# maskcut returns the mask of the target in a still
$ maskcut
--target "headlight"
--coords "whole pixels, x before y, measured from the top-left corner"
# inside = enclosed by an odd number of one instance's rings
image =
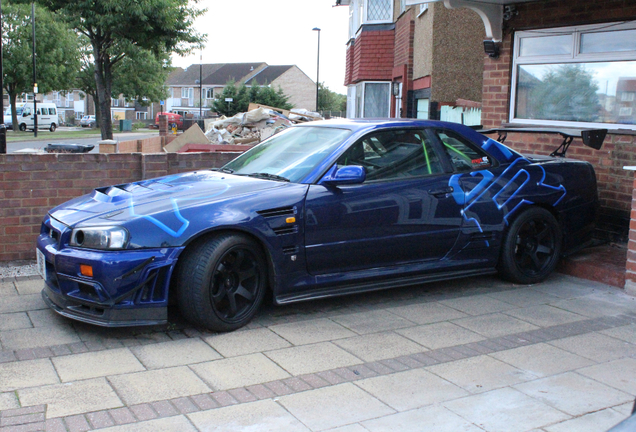
[[[112,226],[108,227],[97,227],[77,228],[73,230],[71,237],[70,245],[73,246],[98,249],[123,249],[127,244],[129,236],[128,232],[125,228],[117,226]]]

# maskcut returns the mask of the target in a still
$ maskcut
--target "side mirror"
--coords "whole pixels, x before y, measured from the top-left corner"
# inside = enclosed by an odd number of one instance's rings
[[[366,178],[366,171],[364,167],[352,165],[339,168],[335,164],[323,177],[318,184],[329,185],[339,185],[360,184],[364,182]]]
[[[26,117],[30,115],[29,113],[25,112],[21,115],[24,117]]]

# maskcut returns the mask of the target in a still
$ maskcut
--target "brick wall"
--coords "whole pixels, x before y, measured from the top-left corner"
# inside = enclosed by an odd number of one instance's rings
[[[398,67],[404,65],[408,65],[408,77],[402,77],[411,81],[413,74],[414,46],[414,34],[415,24],[413,20],[413,15],[414,9],[412,8],[406,11],[396,22],[394,48],[394,59],[393,66]]]
[[[35,259],[35,240],[39,232],[42,219],[50,209],[72,198],[88,193],[95,188],[109,185],[126,183],[166,175],[221,166],[236,157],[236,153],[172,153],[144,154],[135,153],[131,154],[48,154],[44,155],[32,154],[0,154],[0,261]]]
[[[394,59],[394,30],[363,30],[353,43],[353,62],[351,80],[348,84],[364,81],[382,80],[387,81],[391,81]]]
[[[288,102],[296,108],[312,110],[316,109],[316,83],[297,67],[292,67],[269,84],[274,88],[280,87],[289,98]]]
[[[631,204],[631,220],[629,228],[629,236],[627,256],[625,279],[625,290],[630,294],[636,296],[636,171],[627,171],[633,179],[633,184],[632,186],[633,192]]]

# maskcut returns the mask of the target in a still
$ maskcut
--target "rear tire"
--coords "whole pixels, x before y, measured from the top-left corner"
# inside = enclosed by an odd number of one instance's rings
[[[547,210],[539,207],[533,207],[526,210],[517,217],[510,226],[504,237],[498,269],[502,277],[516,283],[525,284],[532,284],[540,282],[547,278],[555,268],[560,257],[562,244],[562,234],[558,223],[554,216]]]
[[[51,131],[49,132],[55,132],[56,128],[56,126],[53,122],[50,126],[49,130]]]
[[[238,234],[223,234],[196,245],[181,258],[176,273],[176,285],[179,308],[186,319],[194,324],[214,331],[225,332],[234,330],[244,326],[252,319],[263,300],[267,283],[267,265],[261,248],[255,241],[244,235]]]

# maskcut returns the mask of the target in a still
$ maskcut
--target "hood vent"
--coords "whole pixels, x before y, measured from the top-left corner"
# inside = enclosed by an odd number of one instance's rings
[[[284,216],[292,216],[296,214],[296,207],[280,207],[282,208],[277,208],[265,210],[257,211],[258,214],[266,218]]]

